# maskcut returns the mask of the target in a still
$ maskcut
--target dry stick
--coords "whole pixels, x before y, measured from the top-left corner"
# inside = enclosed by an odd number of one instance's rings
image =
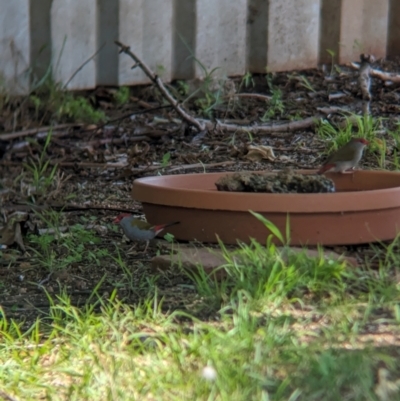
[[[33,128],[16,132],[0,134],[0,140],[9,141],[22,137],[35,135],[39,133],[48,131],[52,130],[52,132],[60,131],[66,128],[82,127],[85,124],[75,123],[68,123],[52,126],[48,126]],[[122,116],[111,120],[103,124],[87,130],[82,129],[76,132],[81,133],[94,131],[100,129],[109,124],[128,118],[133,115],[142,114],[163,109],[170,108],[170,105],[164,106],[155,107],[150,109],[133,111]]]
[[[370,72],[371,74],[371,67],[370,63],[375,60],[374,56],[370,55],[361,54],[360,57],[361,65],[360,63],[359,76],[358,81],[360,86],[360,90],[362,95],[362,112],[364,116],[369,115],[370,113],[370,103],[372,96],[370,91],[371,81]]]
[[[377,78],[381,79],[383,81],[391,81],[394,83],[400,83],[400,75],[394,73],[390,73],[371,68],[370,75]],[[360,69],[360,65],[356,63],[352,62],[353,63],[347,64],[352,68],[358,70]]]
[[[361,54],[360,58],[361,62],[359,72],[359,76],[358,80],[360,87],[361,93],[364,100],[370,101],[372,97],[370,92],[371,80],[370,76],[371,68],[370,63],[374,60],[373,56]]]
[[[129,166],[129,163],[106,163],[84,162],[63,162],[51,161],[50,164],[53,165],[57,164],[58,166],[65,167],[69,167],[90,168],[99,168],[103,169],[116,168],[125,168]]]
[[[118,41],[114,42],[121,48],[120,52],[122,52],[130,56],[136,63],[133,67],[139,66],[142,70],[148,77],[159,89],[163,95],[167,100],[174,108],[183,119],[192,125],[196,127],[198,131],[203,131],[205,128],[205,126],[201,124],[194,118],[187,113],[178,103],[172,96],[166,88],[160,78],[155,74],[151,70],[146,64],[142,61],[131,51],[129,46],[124,45]]]
[[[135,64],[132,68],[139,66],[152,82],[158,87],[160,91],[167,100],[174,108],[182,118],[190,124],[197,128],[198,131],[217,129],[223,129],[229,132],[271,133],[275,132],[292,131],[312,127],[323,116],[317,115],[300,121],[296,121],[280,124],[257,125],[247,126],[234,125],[221,123],[220,121],[213,122],[208,120],[197,119],[189,115],[179,104],[168,91],[159,77],[135,54],[130,49],[130,47],[125,45],[118,41],[114,43],[121,48],[120,53],[124,53],[130,56],[135,62]]]
[[[168,170],[168,172],[172,172],[177,171],[182,169],[184,170],[200,168],[205,168],[203,169],[209,168],[225,166],[232,165],[236,163],[235,161],[227,161],[225,162],[220,162],[208,164],[196,163],[194,164],[182,165],[174,167]]]
[[[50,130],[54,131],[58,131],[62,130],[66,128],[76,127],[80,127],[84,124],[72,123],[68,123],[70,124],[61,124],[53,126],[46,126],[37,128],[33,128],[17,132],[8,133],[2,134],[0,134],[0,139],[5,141],[9,141],[18,138],[26,136],[31,136],[41,132],[45,132]]]
[[[307,118],[303,120],[296,121],[292,121],[287,123],[273,123],[266,125],[240,126],[228,124],[225,124],[217,120],[217,124],[213,124],[217,128],[226,130],[228,132],[240,132],[240,131],[252,133],[267,133],[280,132],[293,131],[308,128],[314,126],[323,115],[315,115],[317,116]]]
[[[233,94],[225,96],[224,98],[225,98],[244,97],[245,98],[255,98],[263,100],[269,101],[273,98],[270,96],[260,94],[252,93],[235,93],[237,94]]]
[[[338,107],[332,106],[334,107],[317,107],[317,111],[321,112],[321,113],[326,115],[335,114],[353,114],[353,112],[349,110]]]

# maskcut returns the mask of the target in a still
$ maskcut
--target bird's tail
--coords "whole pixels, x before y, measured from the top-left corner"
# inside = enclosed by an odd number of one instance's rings
[[[173,222],[165,224],[158,225],[154,226],[154,230],[157,232],[160,232],[166,228],[174,225],[180,224],[180,222],[178,221],[174,222]]]

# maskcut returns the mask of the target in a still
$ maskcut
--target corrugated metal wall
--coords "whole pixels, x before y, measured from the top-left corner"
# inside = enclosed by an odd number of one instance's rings
[[[68,84],[68,89],[86,89],[101,85],[133,85],[148,82],[139,69],[131,70],[132,61],[125,55],[120,56],[113,42],[116,38],[128,45],[167,81],[174,79],[188,79],[202,75],[202,69],[192,55],[208,69],[219,67],[218,74],[237,75],[252,72],[275,71],[315,67],[320,62],[331,62],[331,57],[326,50],[333,50],[339,63],[357,60],[361,52],[373,53],[377,57],[400,54],[400,0],[23,0],[0,0],[0,86],[14,93],[26,93],[31,85],[39,80],[52,65],[55,80]],[[100,49],[99,53],[91,60],[70,80],[79,67]]]

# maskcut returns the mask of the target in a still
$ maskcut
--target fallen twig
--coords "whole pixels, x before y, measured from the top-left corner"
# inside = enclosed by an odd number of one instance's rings
[[[138,136],[133,135],[133,136],[118,138],[107,138],[90,141],[86,143],[86,146],[98,146],[108,144],[119,144],[129,142],[133,142],[150,141],[155,138],[145,135],[136,135]],[[156,134],[155,137],[157,137]]]
[[[52,130],[52,132],[63,130],[66,128],[73,128],[80,127],[84,124],[72,123],[68,123],[70,124],[61,124],[53,126],[47,126],[29,129],[16,132],[1,134],[0,135],[0,139],[4,141],[9,141],[18,138],[26,136],[31,136],[39,133],[48,131]]]
[[[359,72],[359,79],[358,79],[363,100],[370,101],[372,97],[370,91],[371,81],[370,74],[372,69],[370,63],[374,61],[374,56],[370,55],[361,54],[360,58],[361,62]]]
[[[139,103],[138,104],[138,105],[144,108],[149,110],[150,111],[155,107],[151,105],[151,104],[140,99],[136,97],[132,96],[130,98],[131,101]],[[172,107],[170,104],[168,107]],[[168,106],[164,106],[162,107],[166,107]]]
[[[169,173],[180,170],[186,170],[193,169],[202,168],[205,170],[208,168],[220,167],[225,166],[232,165],[236,163],[235,161],[228,161],[224,162],[220,162],[208,164],[199,163],[176,166],[168,170]]]
[[[129,166],[129,163],[107,163],[85,162],[63,162],[51,161],[50,164],[53,165],[57,164],[58,165],[63,167],[96,168],[105,169],[114,168],[125,168]]]
[[[298,130],[312,127],[322,116],[318,115],[301,120],[278,124],[274,123],[265,125],[255,125],[248,126],[225,124],[219,121],[214,122],[207,120],[197,119],[188,114],[173,97],[167,89],[162,81],[137,55],[130,50],[130,47],[125,45],[118,41],[114,42],[120,49],[120,53],[124,53],[130,56],[135,61],[135,65],[131,68],[140,67],[150,80],[155,84],[166,99],[186,122],[193,126],[199,131],[218,129],[222,129],[228,132],[268,133],[290,131]],[[231,96],[237,96],[236,94]]]
[[[383,81],[390,81],[394,83],[400,83],[400,75],[394,73],[386,72],[371,68],[370,73],[371,76],[381,79]],[[360,69],[360,65],[356,63],[353,62],[348,65],[352,68],[358,70]]]
[[[348,96],[346,93],[340,92],[336,92],[338,93],[330,93],[328,96],[328,100],[330,101],[335,100]]]
[[[260,94],[252,93],[236,93],[230,95],[224,96],[224,98],[228,98],[241,97],[254,98],[262,100],[270,101],[271,100],[271,96],[264,95]]]
[[[315,125],[322,116],[317,114],[316,116],[307,118],[303,120],[292,121],[285,123],[272,123],[263,125],[241,126],[239,125],[225,124],[217,120],[217,123],[213,123],[204,121],[206,127],[210,129],[213,128],[223,129],[229,132],[238,132],[261,133],[266,133],[281,132],[298,130],[302,129],[309,128]]]
[[[174,108],[183,119],[192,125],[196,127],[198,131],[202,131],[205,127],[199,123],[199,121],[188,114],[179,104],[176,99],[175,100],[164,85],[162,81],[141,59],[135,54],[130,50],[130,47],[125,45],[118,41],[114,42],[121,48],[120,52],[122,52],[130,56],[136,63],[133,67],[139,66],[142,70],[147,76],[159,89],[163,95],[167,100]]]
[[[347,114],[351,114],[353,113],[349,110],[338,107],[318,107],[317,110],[318,111],[326,115],[335,114],[341,114],[339,113]]]

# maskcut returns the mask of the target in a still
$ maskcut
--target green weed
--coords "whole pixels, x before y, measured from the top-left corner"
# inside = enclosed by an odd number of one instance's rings
[[[253,77],[251,73],[250,72],[246,72],[242,78],[239,88],[239,91],[243,85],[245,88],[254,87],[255,87],[255,82]]]
[[[189,93],[189,85],[186,81],[180,80],[178,80],[177,83],[177,89],[178,93],[182,96],[187,96]]]
[[[316,129],[317,134],[323,139],[329,140],[329,146],[327,150],[327,153],[334,151],[346,144],[352,137],[361,137],[366,139],[372,143],[368,146],[367,151],[371,152],[380,151],[382,150],[382,146],[375,141],[376,137],[376,132],[381,130],[382,121],[381,117],[377,119],[369,115],[360,116],[353,114],[346,118],[346,123],[343,129],[336,127],[326,120],[321,120]]]
[[[171,153],[169,152],[167,152],[163,155],[161,163],[162,167],[167,167],[169,165],[171,158]]]
[[[125,104],[129,102],[130,95],[130,91],[129,87],[122,86],[121,88],[120,86],[114,95],[114,98],[117,105],[120,106]]]
[[[52,135],[52,130],[50,130],[47,135],[42,150],[38,156],[36,156],[36,159],[32,158],[23,166],[30,172],[32,183],[35,189],[35,193],[41,195],[47,192],[47,191],[53,184],[55,177],[57,169],[57,165],[51,166],[50,163],[50,159],[47,158],[47,149],[50,143]]]
[[[268,108],[267,110],[261,118],[261,121],[265,122],[282,115],[285,111],[285,107],[282,98],[282,91],[279,89],[272,88],[274,89],[271,89],[272,96],[269,102]]]
[[[341,71],[340,67],[336,64],[334,63],[334,59],[336,55],[336,52],[330,49],[326,49],[326,51],[331,57],[331,65],[330,76],[333,76],[334,74],[334,72],[335,70],[338,75]]]

